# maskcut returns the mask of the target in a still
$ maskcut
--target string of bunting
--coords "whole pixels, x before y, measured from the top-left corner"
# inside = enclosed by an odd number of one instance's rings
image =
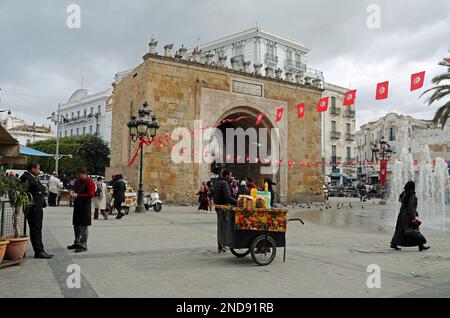
[[[426,71],[415,73],[410,76],[410,91],[414,91],[423,87],[425,80]],[[376,87],[375,100],[383,100],[388,98],[389,94],[389,81],[385,81],[377,84]],[[245,119],[249,119],[249,116],[241,116],[237,118],[230,118],[224,119],[215,125],[202,127],[192,130],[193,137],[197,132],[205,130],[209,128],[217,128],[225,123],[238,122]],[[325,162],[309,162],[288,160],[288,166],[291,167],[296,166],[317,167],[321,166],[323,167],[328,164]],[[137,149],[129,163],[129,166],[132,166],[142,147],[150,145],[156,140],[156,138],[142,138],[140,141]],[[347,91],[344,95],[343,106],[350,106],[355,104],[356,99],[357,89]],[[330,162],[329,166],[352,166],[371,165],[375,162],[369,161],[358,161],[356,162]],[[324,97],[319,99],[317,106],[317,112],[325,112],[328,110],[329,102],[329,97]],[[306,105],[305,103],[299,103],[296,105],[297,111],[297,118],[300,119],[304,117]],[[284,112],[284,108],[277,108],[276,113],[275,122],[279,122],[282,120]],[[265,113],[259,113],[256,118],[255,125],[261,124],[265,116]],[[161,134],[157,140],[159,148],[163,149],[163,138]],[[271,160],[255,158],[255,163],[261,162],[265,163],[269,163]],[[168,145],[170,145],[172,141],[169,135],[167,133],[164,138]],[[414,160],[414,166],[419,164],[418,160]],[[245,161],[250,163],[250,158],[247,157]],[[275,163],[281,164],[283,160],[279,160]],[[227,160],[231,160],[230,155],[227,155]],[[194,153],[197,154],[199,152],[194,149]],[[450,59],[444,59],[449,63]],[[242,158],[238,158],[238,162],[241,161]],[[185,148],[180,150],[184,152]],[[374,163],[378,164],[378,160]],[[433,160],[433,165],[436,163]]]

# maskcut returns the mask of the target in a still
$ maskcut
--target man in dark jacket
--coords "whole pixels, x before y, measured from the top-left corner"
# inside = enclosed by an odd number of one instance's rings
[[[20,178],[22,183],[28,182],[28,191],[33,195],[33,204],[26,210],[25,215],[29,225],[30,233],[30,238],[35,254],[34,258],[43,259],[48,259],[53,257],[53,255],[46,253],[42,241],[43,209],[46,205],[44,197],[46,190],[45,186],[42,185],[37,177],[40,171],[40,166],[37,162],[31,161],[28,165],[28,169]]]
[[[224,170],[221,177],[218,178],[214,184],[214,205],[237,205],[237,201],[232,197],[229,182],[231,179],[231,171]],[[222,231],[219,225],[219,210],[216,206],[216,211],[218,219],[217,228],[218,250],[219,253],[226,252],[226,249],[219,243]]]
[[[125,200],[126,185],[122,175],[120,174],[115,176],[115,180],[113,184],[113,189],[114,207],[118,212],[116,219],[121,219],[124,215],[121,210],[122,208],[122,204]]]
[[[95,185],[92,179],[88,177],[88,170],[84,167],[77,168],[77,180],[74,186],[73,193],[72,191],[70,196],[74,198],[74,206],[72,223],[73,223],[75,237],[74,244],[67,247],[70,250],[74,249],[76,253],[87,251],[88,228],[91,224],[91,202],[95,192]]]

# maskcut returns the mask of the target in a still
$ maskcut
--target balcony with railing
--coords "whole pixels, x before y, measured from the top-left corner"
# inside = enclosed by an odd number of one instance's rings
[[[330,109],[330,114],[336,116],[340,115],[341,113],[341,109],[336,107],[333,107],[333,105]]]
[[[341,138],[341,132],[333,131],[331,131],[330,134],[330,138],[332,139],[336,139],[336,140]]]
[[[287,69],[298,72],[306,72],[307,68],[305,64],[304,64],[300,61],[295,61],[292,59],[286,59],[285,62],[285,69]]]
[[[344,111],[344,117],[349,118],[354,118],[355,116],[355,110],[348,109]]]
[[[354,141],[356,137],[355,134],[347,133],[345,135],[345,140],[348,141]]]
[[[276,66],[278,63],[278,56],[274,55],[275,54],[266,53],[265,56],[265,64],[273,66],[272,65]]]

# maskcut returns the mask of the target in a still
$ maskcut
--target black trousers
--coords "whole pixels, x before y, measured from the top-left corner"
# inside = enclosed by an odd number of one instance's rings
[[[57,200],[56,202],[57,196],[57,194],[55,193],[49,192],[48,198],[48,202],[49,206],[56,206],[57,204]]]
[[[42,233],[43,213],[43,209],[39,208],[33,207],[26,214],[26,219],[27,219],[30,231],[30,238],[34,252],[37,254],[41,253],[45,250],[42,241]]]

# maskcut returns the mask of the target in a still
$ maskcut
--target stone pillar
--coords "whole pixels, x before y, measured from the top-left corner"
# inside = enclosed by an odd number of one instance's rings
[[[226,67],[225,63],[226,65],[227,56],[221,55],[219,57],[219,61],[218,66],[224,68]]]
[[[167,57],[173,57],[172,52],[173,44],[168,44],[164,46],[165,53],[164,56]]]
[[[157,47],[157,43],[158,43],[156,39],[152,38],[151,39],[149,43],[149,54],[157,54],[156,47]]]
[[[279,68],[278,67],[275,71],[275,76],[277,79],[281,79],[281,78],[283,71]]]
[[[243,72],[248,73],[250,73],[250,67],[251,61],[245,61],[247,62],[243,62]]]
[[[215,54],[211,52],[208,52],[205,57],[206,57],[206,59],[205,64],[208,65],[212,65],[214,56]]]
[[[258,63],[255,63],[254,66],[254,73],[257,75],[261,75],[261,72],[262,64]]]
[[[265,76],[267,77],[271,77],[272,79],[273,75],[273,68],[271,66],[267,66],[265,69]]]
[[[193,54],[193,61],[198,63],[200,62],[201,52],[201,51],[198,47],[194,49]]]
[[[303,84],[303,75],[300,73],[299,73],[295,75],[295,82],[299,84]]]
[[[285,74],[285,80],[289,82],[293,82],[293,73],[291,71],[287,71]]]

